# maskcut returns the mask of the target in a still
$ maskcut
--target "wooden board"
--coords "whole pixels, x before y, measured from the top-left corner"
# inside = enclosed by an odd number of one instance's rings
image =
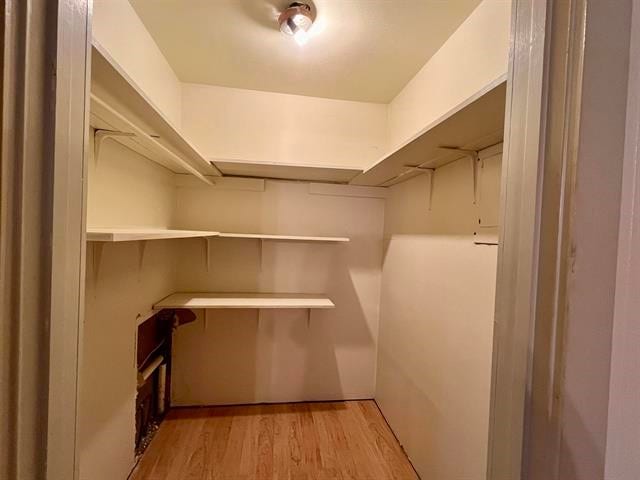
[[[207,231],[175,230],[165,229],[147,229],[143,228],[137,229],[111,229],[89,228],[87,231],[87,241],[100,242],[119,242],[130,241],[153,240],[205,237],[214,237],[219,235],[219,232]]]
[[[291,164],[234,160],[220,159],[210,159],[211,162],[221,171],[223,175],[244,177],[278,179],[308,181],[338,183],[347,183],[362,172],[362,169],[333,166],[322,166],[299,164]]]
[[[221,232],[218,237],[226,238],[255,239],[277,241],[300,242],[316,242],[337,243],[348,242],[351,240],[346,237],[332,237],[310,236],[273,235],[269,234],[243,233],[231,233]]]
[[[250,309],[320,309],[335,308],[334,302],[322,294],[308,294],[244,293],[174,293],[154,305],[154,309],[159,310],[164,308],[215,309],[237,309],[241,308]]]
[[[98,99],[111,110],[116,112],[162,146],[175,154],[200,173],[204,175],[221,175],[198,151],[184,136],[162,113],[117,63],[109,55],[100,45],[94,43],[92,50],[91,86],[92,100],[91,106],[92,110],[91,121],[95,128],[122,129],[122,120],[110,114],[103,108],[97,111],[94,99]],[[122,137],[117,140],[135,150],[137,146],[130,138]],[[156,148],[151,148],[151,152],[141,153],[146,156],[153,155]],[[142,143],[148,144],[149,140],[145,138]],[[177,167],[167,166],[173,170]]]
[[[453,147],[478,151],[501,142],[503,138],[505,109],[506,83],[501,80],[498,85],[492,85],[457,107],[435,122],[424,129],[410,141],[384,157],[375,164],[349,182],[354,185],[375,186],[387,186],[406,180],[422,173],[411,171],[411,167],[436,168],[465,157],[459,153],[443,149],[439,147]]]

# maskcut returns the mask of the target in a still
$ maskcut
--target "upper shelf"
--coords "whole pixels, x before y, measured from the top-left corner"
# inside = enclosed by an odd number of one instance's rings
[[[320,166],[301,164],[291,164],[264,162],[253,162],[237,160],[219,159],[211,159],[211,163],[215,165],[224,176],[233,176],[259,178],[293,180],[336,183],[347,183],[362,172],[362,170],[348,167],[330,166]]]
[[[206,231],[177,230],[144,228],[112,229],[89,228],[87,231],[87,241],[100,242],[119,242],[149,240],[176,239],[182,238],[214,237],[219,235],[220,232]]]
[[[177,173],[189,173],[197,176],[208,183],[212,183],[204,175],[221,175],[219,171],[199,153],[196,149],[178,130],[153,104],[144,93],[108,53],[99,44],[93,44],[92,51],[90,121],[92,127],[103,130],[134,134],[130,136],[118,136],[113,138],[131,149]]]
[[[426,169],[437,168],[464,157],[464,155],[445,147],[478,151],[501,142],[503,138],[506,89],[506,82],[501,78],[424,129],[402,146],[387,155],[371,167],[353,179],[350,183],[354,185],[375,186],[389,186],[422,173],[414,167]]]
[[[319,294],[271,294],[249,293],[173,293],[153,306],[155,310],[168,308],[179,309],[183,308],[192,309],[237,309],[241,308],[250,309],[321,309],[334,308],[335,304],[326,296]]]
[[[236,238],[253,239],[298,242],[319,242],[336,243],[349,242],[351,239],[344,237],[333,237],[311,236],[274,235],[266,234],[242,233],[229,233],[221,232],[218,236],[222,238]]]

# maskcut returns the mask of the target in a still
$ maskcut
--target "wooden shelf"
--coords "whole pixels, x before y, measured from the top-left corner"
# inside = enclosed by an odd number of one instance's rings
[[[240,293],[173,293],[153,306],[155,310],[170,308],[175,309],[270,309],[327,309],[336,307],[329,298],[321,294],[280,294]]]
[[[119,242],[134,241],[153,240],[207,237],[214,237],[219,235],[219,232],[207,231],[175,230],[165,229],[148,229],[144,228],[118,229],[111,229],[89,228],[87,231],[87,241],[98,242]]]
[[[321,166],[301,164],[291,164],[221,159],[210,159],[211,163],[225,176],[231,176],[257,178],[293,180],[336,183],[347,183],[355,177],[362,173],[362,169],[333,166]]]
[[[434,169],[465,157],[458,152],[440,148],[447,147],[478,151],[501,142],[503,138],[505,109],[506,82],[501,78],[473,97],[455,108],[440,119],[428,126],[406,143],[380,160],[349,182],[354,185],[373,186],[390,186],[418,175],[423,172],[411,167],[420,167],[424,169]]]
[[[191,230],[156,229],[150,228],[87,228],[87,241],[102,242],[115,242],[149,240],[170,239],[202,237],[213,237],[247,239],[255,239],[271,241],[302,242],[335,243],[343,243],[351,241],[346,237],[297,236],[247,233],[237,233]]]
[[[94,44],[92,50],[90,125],[99,130],[132,134],[128,136],[116,136],[110,137],[120,143],[176,173],[190,173],[208,183],[212,183],[204,175],[221,176],[220,172],[198,152],[195,148],[178,130],[153,104],[144,93],[126,73],[98,44]]]
[[[349,242],[351,239],[344,237],[331,237],[309,236],[274,235],[266,234],[244,233],[230,233],[220,232],[219,237],[224,238],[256,239],[274,241],[301,242],[314,242],[337,243]]]

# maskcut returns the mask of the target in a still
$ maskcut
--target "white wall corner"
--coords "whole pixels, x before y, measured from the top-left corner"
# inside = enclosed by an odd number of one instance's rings
[[[182,123],[182,94],[181,83],[171,66],[131,5],[128,0],[94,0],[92,29],[94,42],[98,42],[126,72],[160,110],[175,126],[180,127]]]

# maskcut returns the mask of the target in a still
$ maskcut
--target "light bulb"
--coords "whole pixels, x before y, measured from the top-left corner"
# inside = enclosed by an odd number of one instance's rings
[[[306,4],[294,2],[279,16],[280,30],[285,34],[293,36],[297,44],[301,46],[306,44],[310,37],[309,30],[314,22],[311,13],[311,8]]]
[[[309,35],[307,31],[302,28],[299,28],[293,35],[294,39],[299,46],[304,46],[307,42],[309,39]]]

